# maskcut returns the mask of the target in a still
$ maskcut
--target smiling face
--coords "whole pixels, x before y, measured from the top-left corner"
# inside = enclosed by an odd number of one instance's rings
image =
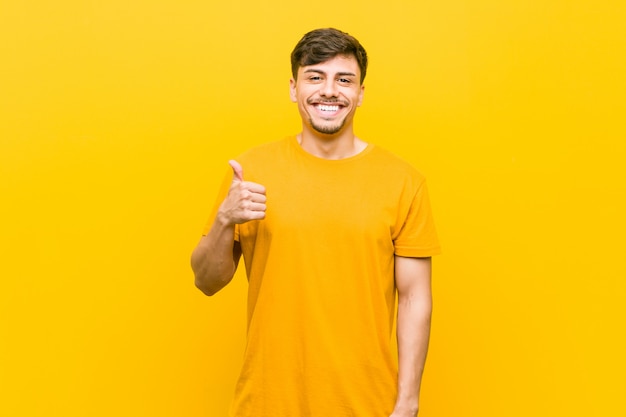
[[[358,63],[353,56],[338,55],[322,63],[298,67],[297,79],[290,79],[290,95],[293,102],[297,103],[302,120],[304,129],[324,135],[337,135],[343,132],[352,130],[352,122],[356,108],[360,106],[363,98],[364,88],[360,81],[360,71]]]

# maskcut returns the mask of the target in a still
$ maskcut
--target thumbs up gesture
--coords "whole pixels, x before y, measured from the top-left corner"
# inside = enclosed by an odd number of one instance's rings
[[[229,164],[233,170],[233,177],[229,193],[221,205],[217,216],[228,225],[245,223],[252,220],[256,220],[265,218],[266,202],[265,187],[256,183],[245,181],[243,174],[243,169],[237,161],[230,160]]]

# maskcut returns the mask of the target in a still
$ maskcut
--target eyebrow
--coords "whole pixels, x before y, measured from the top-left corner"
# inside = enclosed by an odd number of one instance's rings
[[[308,69],[303,72],[305,73],[316,73],[326,75],[326,74],[324,71],[312,68],[313,69]],[[351,72],[339,72],[334,75],[343,76],[351,76],[356,77],[356,74]]]

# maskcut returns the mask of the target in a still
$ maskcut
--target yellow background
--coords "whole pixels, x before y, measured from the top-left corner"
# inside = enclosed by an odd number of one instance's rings
[[[359,37],[371,57],[364,104],[356,116],[357,134],[404,156],[427,174],[445,255],[436,259],[434,285],[436,302],[431,349],[423,387],[421,416],[469,417],[556,416],[626,416],[626,307],[625,228],[626,2],[605,0],[348,1],[338,3],[170,0],[12,1],[0,2],[0,416],[224,416],[227,409],[243,351],[245,278],[241,274],[221,294],[208,299],[194,288],[188,260],[208,214],[227,160],[253,145],[281,138],[300,129],[297,111],[288,98],[289,52],[303,33],[317,27],[336,26]]]

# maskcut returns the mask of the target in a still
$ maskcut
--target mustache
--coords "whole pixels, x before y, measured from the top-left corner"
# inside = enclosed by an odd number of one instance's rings
[[[347,101],[343,100],[336,99],[326,100],[314,99],[311,98],[307,99],[307,104],[319,104],[328,105],[339,104],[343,106],[348,106],[349,104]]]

